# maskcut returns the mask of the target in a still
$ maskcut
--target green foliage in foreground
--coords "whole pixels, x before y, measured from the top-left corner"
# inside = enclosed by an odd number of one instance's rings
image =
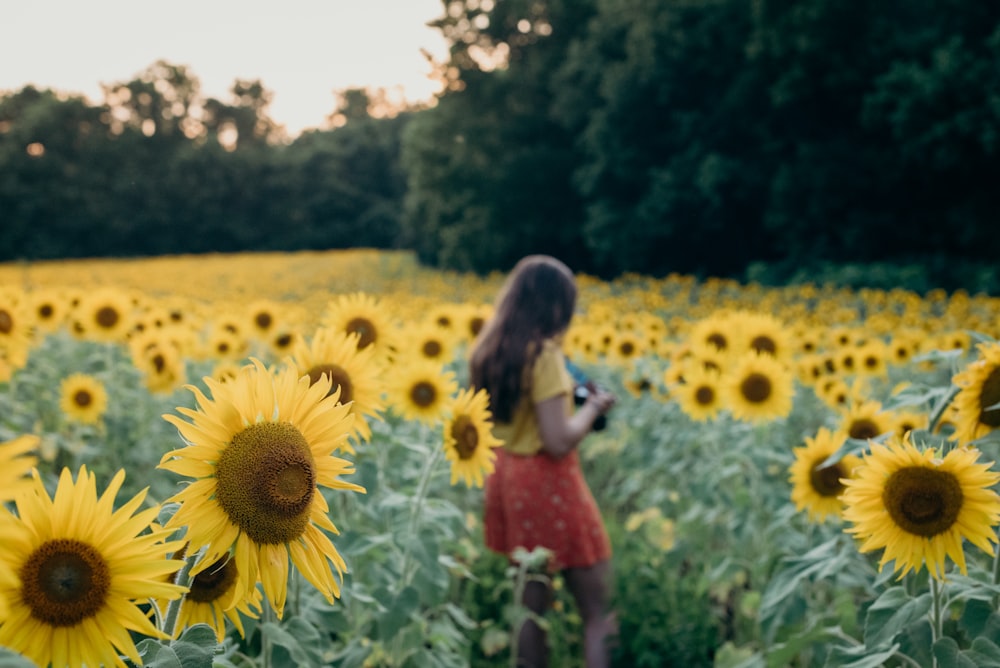
[[[995,563],[970,549],[968,577],[951,572],[943,586],[928,582],[925,572],[896,581],[890,568],[877,574],[877,555],[861,555],[839,524],[812,525],[792,507],[787,479],[793,446],[837,418],[809,392],[800,388],[790,417],[756,427],[722,417],[711,423],[692,423],[676,406],[646,395],[632,399],[612,370],[597,366],[587,371],[621,395],[607,430],[588,439],[581,449],[585,472],[606,519],[614,544],[615,600],[621,631],[614,658],[620,666],[712,666],[720,668],[927,666],[983,666],[1000,657],[1000,585]],[[340,601],[331,606],[296,573],[292,573],[284,619],[246,620],[246,638],[231,632],[220,647],[206,627],[193,627],[175,642],[142,641],[145,666],[466,666],[508,666],[512,630],[524,614],[512,602],[518,571],[482,547],[480,490],[450,485],[437,431],[390,415],[374,428],[372,443],[357,447],[355,481],[367,488],[367,495],[329,494],[331,516],[342,533],[334,541],[350,565]],[[34,352],[27,367],[0,389],[0,439],[33,429],[43,436],[42,476],[52,482],[59,466],[89,465],[103,485],[120,465],[128,470],[123,496],[149,486],[152,500],[163,500],[177,482],[155,466],[163,452],[178,446],[177,436],[158,416],[190,402],[189,392],[154,397],[143,390],[125,356],[117,348],[52,335]],[[84,369],[107,382],[112,404],[103,427],[88,431],[69,427],[52,405],[59,375],[64,368]],[[580,622],[569,595],[556,581],[559,602],[547,618],[554,666],[581,666]],[[941,399],[940,374],[895,368],[877,393],[906,378],[915,388],[896,399],[932,411]],[[673,540],[666,543],[628,525],[633,514],[651,508],[673,521]],[[990,458],[1000,453],[996,438],[981,446]],[[955,363],[955,354],[937,356],[937,364]],[[0,653],[0,665],[18,665]]]

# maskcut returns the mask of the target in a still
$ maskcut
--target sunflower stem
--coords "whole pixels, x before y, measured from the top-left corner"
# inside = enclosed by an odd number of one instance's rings
[[[432,453],[427,459],[418,486],[417,491],[412,504],[407,533],[407,542],[404,549],[403,561],[401,566],[402,584],[404,588],[409,585],[413,575],[410,564],[411,558],[411,547],[413,543],[423,505],[426,498],[430,480],[443,451],[442,447],[432,447]]]
[[[938,423],[941,419],[944,413],[959,392],[961,388],[956,386],[952,386],[948,394],[941,402],[930,416],[929,423],[927,430],[932,433],[933,433]]]
[[[263,601],[261,639],[261,668],[271,668],[272,664],[272,642],[268,629],[268,625],[275,623],[276,619],[275,613],[269,599],[265,596]]]
[[[165,634],[170,638],[174,637],[175,629],[181,606],[186,597],[186,594],[175,599],[171,600],[168,606],[162,629]],[[191,580],[190,573],[193,566],[200,555],[200,552],[188,557],[184,560],[184,564],[178,573],[175,581],[177,585],[188,587]]]
[[[932,636],[931,647],[942,637],[943,633],[942,604],[942,588],[940,582],[934,574],[930,574],[930,584],[932,599],[932,616],[931,624],[932,630]],[[933,655],[932,660],[932,667],[937,668],[938,664],[937,657]]]
[[[994,547],[994,553],[993,576],[992,582],[994,586],[1000,583],[1000,547]],[[993,599],[993,606],[995,610],[1000,605],[1000,594],[994,594]]]

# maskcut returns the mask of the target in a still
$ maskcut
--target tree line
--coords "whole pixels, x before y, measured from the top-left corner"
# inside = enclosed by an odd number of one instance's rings
[[[202,97],[196,75],[186,67],[157,61],[132,81],[109,85],[100,104],[29,87],[0,96],[0,260],[357,247],[410,248],[428,265],[482,272],[507,269],[526,252],[552,252],[583,271],[609,276],[631,271],[660,275],[672,272],[785,280],[820,275],[828,266],[878,267],[884,279],[976,289],[998,287],[1000,167],[1000,3],[956,0],[442,0],[442,17],[434,23],[451,44],[447,62],[439,64],[444,89],[433,105],[378,114],[378,91],[345,90],[334,113],[338,126],[288,140],[267,114],[271,94],[260,81],[236,81],[228,101]]]

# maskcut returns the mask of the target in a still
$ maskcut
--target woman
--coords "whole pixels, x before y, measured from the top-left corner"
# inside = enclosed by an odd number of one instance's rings
[[[552,554],[550,567],[563,573],[564,579],[577,603],[583,622],[586,665],[591,668],[609,665],[608,636],[616,632],[614,617],[609,611],[611,547],[598,509],[583,477],[576,449],[598,418],[613,407],[615,396],[597,389],[574,411],[573,386],[560,345],[573,317],[577,294],[575,278],[564,263],[548,256],[536,255],[523,258],[511,272],[498,298],[494,314],[479,336],[470,361],[470,383],[489,392],[496,436],[506,443],[498,453],[495,472],[486,481],[485,532],[487,547],[510,557],[515,547],[550,549]],[[547,651],[544,631],[530,619],[522,626],[518,640],[519,665],[545,666]],[[552,598],[548,583],[534,580],[527,585],[522,603],[536,614],[544,615]]]

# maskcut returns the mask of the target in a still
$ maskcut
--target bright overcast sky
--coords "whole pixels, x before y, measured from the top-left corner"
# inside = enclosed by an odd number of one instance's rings
[[[442,0],[240,0],[171,0],[162,3],[137,0],[1,0],[0,5],[0,92],[13,92],[27,84],[85,95],[93,104],[103,100],[100,84],[127,82],[158,59],[186,67],[200,80],[202,95],[229,100],[229,90],[236,79],[259,79],[274,96],[269,115],[295,136],[304,128],[320,126],[336,106],[334,91],[352,87],[379,87],[400,91],[411,101],[429,99],[435,89],[422,49],[431,52],[437,60],[445,60],[448,50],[440,32],[425,25],[444,13]]]

